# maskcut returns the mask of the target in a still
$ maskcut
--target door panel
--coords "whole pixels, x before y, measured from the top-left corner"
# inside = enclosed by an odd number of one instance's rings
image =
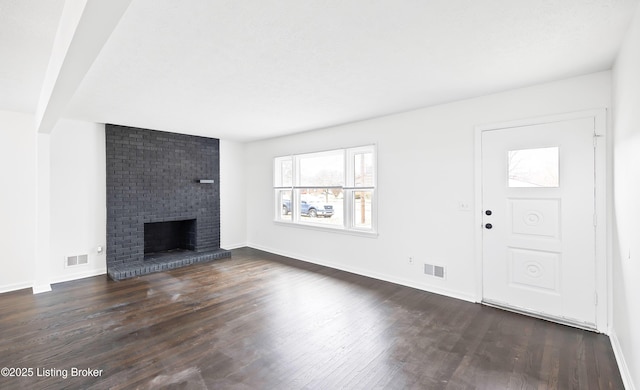
[[[510,207],[512,234],[517,235],[529,236],[533,235],[555,239],[559,239],[560,228],[559,224],[560,216],[560,199],[519,199],[509,198]]]
[[[510,283],[522,287],[539,290],[541,292],[559,294],[559,289],[558,278],[560,270],[560,257],[558,253],[552,252],[547,252],[524,249],[509,248],[508,251],[509,264],[511,271]]]
[[[596,315],[594,298],[595,290],[595,229],[593,221],[595,208],[594,187],[594,118],[585,118],[482,132],[482,186],[483,208],[483,301],[590,327],[595,327]]]

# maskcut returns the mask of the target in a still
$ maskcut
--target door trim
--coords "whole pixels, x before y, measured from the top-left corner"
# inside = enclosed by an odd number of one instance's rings
[[[482,255],[483,251],[482,230],[482,133],[486,131],[513,128],[585,118],[593,118],[596,138],[595,151],[595,210],[597,221],[595,232],[595,255],[596,289],[593,300],[597,299],[596,316],[596,330],[605,334],[610,334],[610,325],[611,269],[611,265],[608,260],[611,256],[611,235],[609,219],[611,207],[610,203],[609,162],[609,153],[610,143],[607,136],[607,110],[603,108],[512,121],[475,126],[474,155],[474,181],[475,195],[474,199],[475,209],[474,223],[475,227],[475,262],[476,284],[475,298],[477,303],[483,303],[483,268]]]

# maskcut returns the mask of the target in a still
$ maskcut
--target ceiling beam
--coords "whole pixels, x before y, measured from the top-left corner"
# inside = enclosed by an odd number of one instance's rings
[[[50,133],[61,116],[72,97],[110,36],[116,27],[132,0],[66,0],[63,10],[49,63],[41,91],[36,113],[36,125],[40,133]]]

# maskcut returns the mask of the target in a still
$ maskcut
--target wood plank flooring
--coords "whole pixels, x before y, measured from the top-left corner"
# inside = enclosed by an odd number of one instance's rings
[[[156,389],[540,389],[623,389],[609,340],[605,336],[335,270],[247,248],[233,250],[232,258],[117,282],[102,276],[53,285],[53,292],[33,296],[30,289],[0,295],[0,367],[33,368],[32,377],[0,377],[0,389]],[[100,377],[72,376],[72,368],[102,370]]]

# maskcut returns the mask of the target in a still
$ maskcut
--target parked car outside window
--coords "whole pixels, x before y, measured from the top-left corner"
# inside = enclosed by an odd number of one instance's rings
[[[330,218],[334,213],[333,206],[322,201],[318,199],[309,199],[307,200],[302,200],[300,205],[300,209],[301,215],[306,216],[313,218],[319,217]],[[292,212],[291,201],[285,199],[282,203],[282,214],[286,215]]]

